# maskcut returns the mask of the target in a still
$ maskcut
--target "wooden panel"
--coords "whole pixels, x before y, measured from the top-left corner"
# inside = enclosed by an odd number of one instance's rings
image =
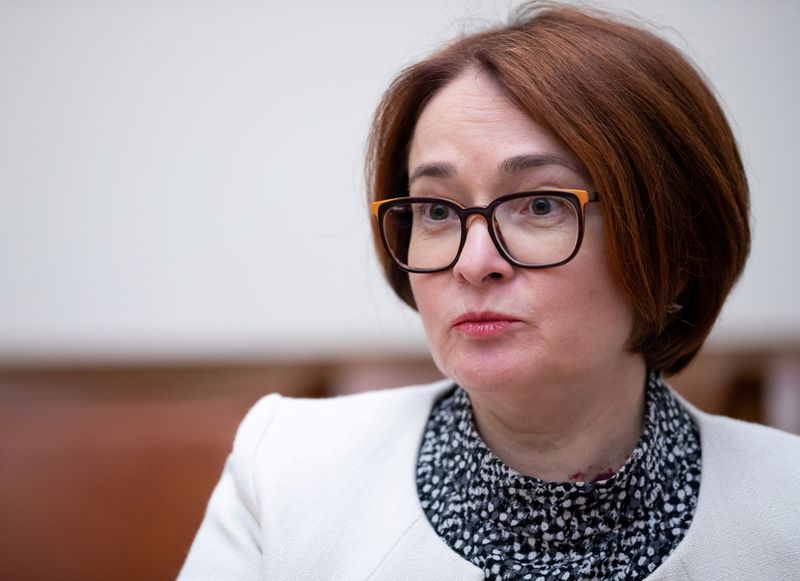
[[[119,580],[170,579],[176,576],[201,519],[210,494],[219,477],[238,423],[252,404],[278,384],[284,393],[309,396],[319,394],[318,370],[294,369],[291,374],[281,367],[260,369],[211,368],[187,369],[96,369],[4,372],[0,378],[0,570],[2,579],[81,580]]]
[[[415,358],[375,360],[307,361],[273,364],[186,365],[171,367],[127,367],[0,370],[0,575],[4,579],[89,580],[118,580],[169,579],[175,577],[202,517],[210,492],[218,479],[238,423],[255,400],[271,391],[300,396],[332,395],[433,380],[440,376],[427,356]],[[670,380],[688,399],[705,410],[762,421],[764,372],[773,354],[758,352],[717,353],[705,353],[687,371]],[[797,350],[782,356],[797,361]]]

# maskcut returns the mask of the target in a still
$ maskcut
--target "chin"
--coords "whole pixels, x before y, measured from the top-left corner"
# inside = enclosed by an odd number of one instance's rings
[[[453,349],[445,353],[434,353],[434,360],[437,366],[444,375],[451,378],[465,389],[480,392],[528,392],[538,386],[571,384],[595,373],[597,362],[590,359],[578,360],[574,357],[559,358],[557,353],[538,345],[528,343],[509,348],[509,345],[498,345],[494,349],[485,344],[477,349],[463,348]]]
[[[471,353],[464,353],[454,357],[449,357],[442,360],[434,356],[437,365],[443,374],[451,378],[465,389],[472,391],[490,392],[513,389],[522,380],[526,385],[530,383],[526,379],[536,370],[531,368],[529,361],[523,366],[517,357],[511,357],[508,353],[484,352],[475,354]]]

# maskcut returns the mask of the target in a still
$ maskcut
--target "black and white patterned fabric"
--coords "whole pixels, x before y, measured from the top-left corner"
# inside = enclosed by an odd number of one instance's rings
[[[666,387],[658,373],[650,372],[647,381],[645,422],[640,440],[624,466],[606,480],[587,482],[548,482],[513,471],[485,446],[474,426],[468,394],[457,387],[436,404],[429,418],[417,463],[417,487],[421,504],[436,533],[455,551],[480,568],[487,579],[539,581],[589,579],[614,580],[644,579],[657,568],[685,536],[695,511],[700,484],[701,456],[699,433],[689,413]]]

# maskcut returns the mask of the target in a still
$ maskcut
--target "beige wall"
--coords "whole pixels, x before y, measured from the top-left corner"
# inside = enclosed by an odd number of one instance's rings
[[[370,113],[392,75],[403,65],[462,28],[506,12],[508,0],[450,0],[309,2],[165,2],[38,0],[0,3],[0,217],[0,362],[95,361],[166,362],[180,360],[348,356],[353,353],[421,353],[425,349],[417,318],[393,298],[373,265],[361,180],[362,153]],[[800,266],[793,253],[800,245],[800,196],[796,196],[796,137],[800,132],[800,78],[790,67],[800,61],[800,3],[781,0],[758,2],[702,0],[619,0],[608,4],[633,8],[689,52],[720,92],[738,135],[752,181],[756,238],[751,262],[714,339],[720,344],[756,346],[800,339]]]

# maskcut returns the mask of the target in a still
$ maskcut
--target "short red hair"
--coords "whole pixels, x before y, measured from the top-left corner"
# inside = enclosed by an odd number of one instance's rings
[[[750,244],[748,184],[735,139],[719,103],[701,75],[679,51],[653,33],[597,11],[537,2],[520,7],[509,25],[465,36],[401,72],[383,97],[373,120],[366,159],[369,201],[408,195],[407,153],[417,119],[431,96],[470,66],[490,74],[519,109],[563,141],[583,164],[600,193],[612,268],[633,309],[634,323],[629,343],[631,351],[642,353],[650,367],[672,374],[686,366],[702,346],[747,259]],[[397,295],[414,308],[408,275],[396,267],[384,251],[374,222],[374,241],[387,278]]]

